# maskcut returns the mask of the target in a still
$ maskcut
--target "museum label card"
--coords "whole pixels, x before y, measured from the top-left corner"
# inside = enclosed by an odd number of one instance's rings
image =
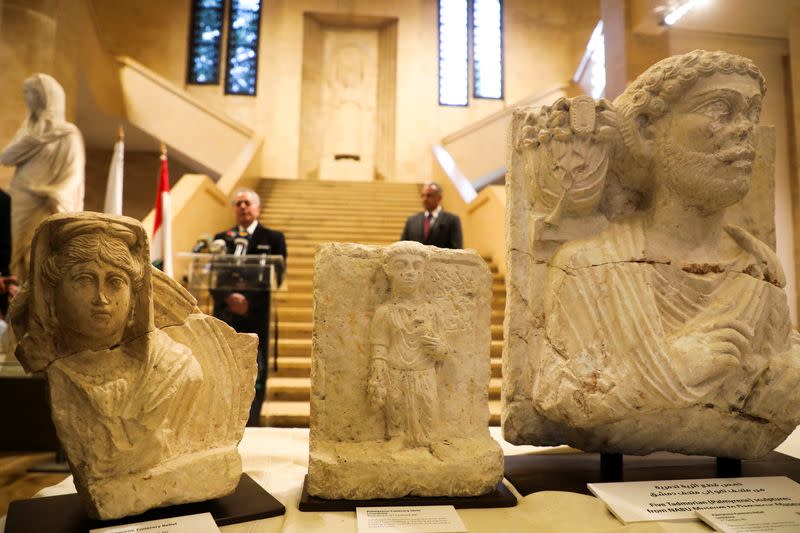
[[[787,477],[747,477],[743,478],[731,478],[609,483],[591,483],[587,486],[593,494],[605,502],[611,512],[625,523],[660,520],[697,520],[696,511],[727,509],[745,510],[774,506],[793,508],[800,511],[800,485]]]
[[[455,533],[467,531],[454,507],[450,506],[384,507],[357,507],[357,523],[358,533]]]
[[[770,533],[774,532],[785,533],[800,531],[800,509],[796,508],[771,506],[772,507],[737,509],[697,511],[697,515],[705,522],[717,531],[724,533]]]
[[[122,525],[93,529],[89,533],[219,533],[219,529],[210,513],[197,514]]]

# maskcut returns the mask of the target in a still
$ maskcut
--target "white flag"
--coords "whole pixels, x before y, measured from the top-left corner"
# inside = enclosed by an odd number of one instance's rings
[[[124,147],[124,142],[121,138],[115,144],[108,175],[105,199],[104,210],[105,214],[122,215],[123,187]]]

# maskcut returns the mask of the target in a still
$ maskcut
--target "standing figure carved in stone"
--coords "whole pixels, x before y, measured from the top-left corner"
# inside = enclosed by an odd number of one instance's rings
[[[385,409],[386,439],[402,442],[405,447],[429,446],[434,441],[438,420],[437,369],[448,355],[448,348],[442,339],[440,322],[434,305],[426,302],[420,293],[429,254],[422,244],[405,241],[391,246],[386,251],[383,267],[391,286],[391,300],[376,309],[370,325],[370,343],[372,350],[371,370],[368,385],[369,399],[373,407]]]
[[[0,163],[6,166],[16,166],[16,171],[10,185],[12,213],[12,239],[13,247],[10,271],[21,282],[27,277],[32,237],[36,228],[45,218],[56,213],[83,211],[85,176],[85,154],[82,137],[77,127],[65,120],[65,92],[57,81],[47,74],[39,73],[25,80],[23,89],[25,102],[28,108],[28,114],[12,141],[0,153]]]
[[[152,507],[209,499],[233,492],[239,480],[242,465],[237,450],[249,409],[255,376],[255,336],[239,334],[220,321],[199,312],[192,297],[176,283],[150,266],[147,237],[139,221],[124,217],[85,213],[53,215],[40,224],[33,241],[31,274],[11,306],[10,322],[21,338],[15,354],[28,372],[44,372],[48,380],[53,421],[90,516],[105,519],[140,513]]]
[[[541,319],[531,345],[537,347],[530,383],[538,443],[565,442],[586,450],[643,454],[657,450],[745,458],[762,456],[780,443],[800,421],[800,340],[791,323],[786,299],[784,275],[773,249],[746,230],[725,220],[726,209],[741,201],[748,192],[756,150],[756,130],[766,83],[761,73],[750,60],[723,52],[696,51],[660,61],[638,77],[614,103],[619,136],[599,210],[606,227],[584,225],[578,217],[568,222],[570,234],[551,232],[550,239],[564,243],[548,258],[543,239],[532,238],[538,261],[547,261],[542,287],[532,290],[543,299]],[[507,435],[516,441],[527,441],[518,415],[506,416]]]

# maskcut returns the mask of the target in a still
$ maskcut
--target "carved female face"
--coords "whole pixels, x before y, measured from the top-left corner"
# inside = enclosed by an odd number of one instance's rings
[[[23,90],[24,99],[28,108],[33,115],[41,111],[44,107],[44,103],[40,91],[35,88],[34,84],[29,84],[25,83]]]
[[[425,259],[419,255],[413,254],[398,254],[390,257],[387,261],[384,269],[390,281],[393,290],[398,290],[406,292],[415,290],[421,285],[425,269]]]
[[[69,267],[56,287],[55,294],[55,307],[57,311],[60,328],[60,334],[67,344],[82,349],[97,349],[118,344],[121,340],[130,314],[131,302],[131,281],[127,273],[120,268],[102,260],[96,260],[76,264]]]
[[[654,149],[654,166],[658,187],[682,198],[687,205],[708,212],[717,211],[740,201],[748,191],[755,152],[755,128],[758,123],[761,106],[761,93],[758,81],[747,75],[717,73],[701,79],[683,95],[680,101],[674,104],[673,110],[655,122],[652,129]]]

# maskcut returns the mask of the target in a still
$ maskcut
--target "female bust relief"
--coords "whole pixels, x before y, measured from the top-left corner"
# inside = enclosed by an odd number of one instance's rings
[[[87,214],[50,216],[37,230],[33,246],[31,275],[12,308],[12,326],[23,334],[16,354],[28,371],[44,371],[49,383],[53,418],[80,491],[92,516],[105,519],[140,513],[151,507],[207,499],[234,491],[242,469],[236,446],[242,435],[255,377],[255,339],[235,333],[220,321],[199,313],[188,294],[150,266],[147,240],[141,225],[130,218]],[[154,296],[171,311],[154,317]]]
[[[10,144],[0,152],[0,164],[17,167],[10,186],[10,194],[12,198],[12,237],[13,247],[10,271],[22,281],[27,274],[31,240],[38,224],[51,214],[83,211],[85,157],[82,137],[77,127],[65,121],[65,96],[63,88],[50,75],[39,73],[25,80],[23,90],[28,114]]]

